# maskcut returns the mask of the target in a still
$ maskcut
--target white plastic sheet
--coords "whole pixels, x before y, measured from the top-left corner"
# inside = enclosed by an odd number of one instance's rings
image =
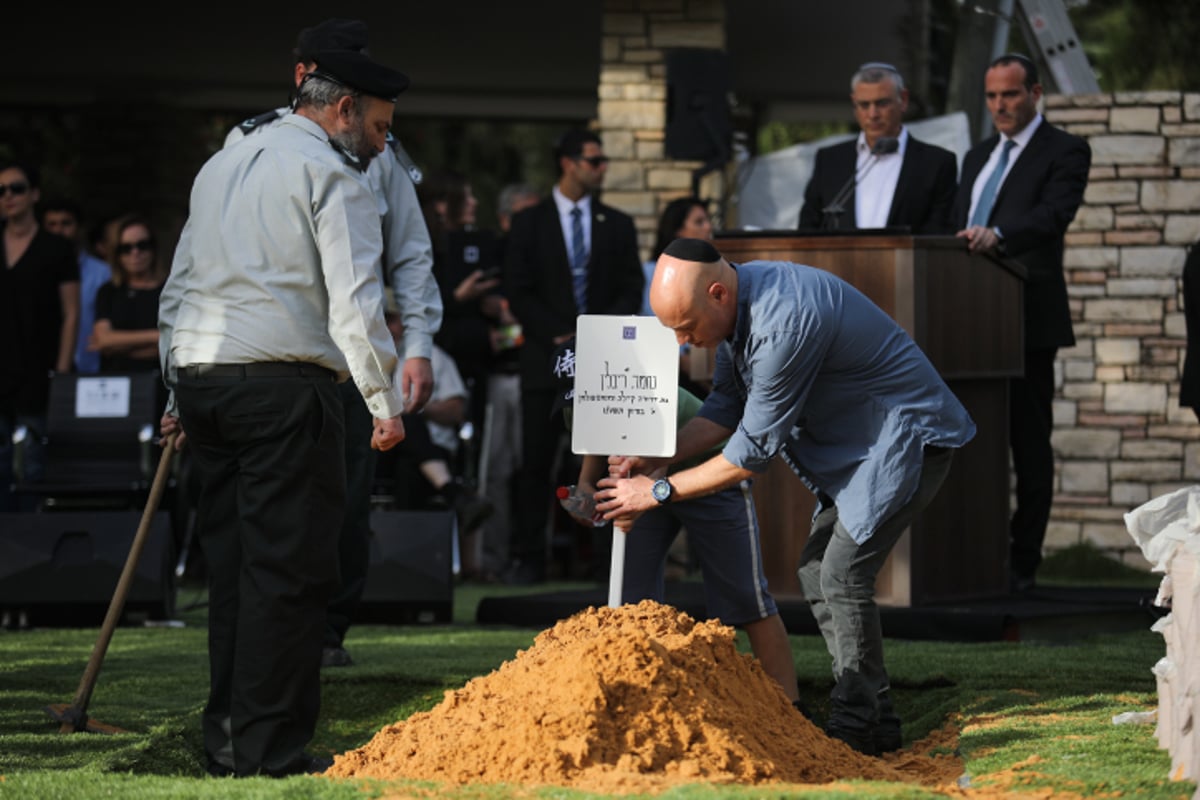
[[[1153,499],[1125,515],[1126,528],[1155,572],[1164,573],[1155,604],[1172,609],[1169,614],[1155,622],[1151,629],[1163,635],[1167,652],[1152,668],[1157,684],[1158,704],[1155,734],[1160,746],[1169,751],[1172,759],[1171,778],[1196,780],[1200,773],[1200,738],[1194,724],[1200,716],[1200,485],[1183,488]]]

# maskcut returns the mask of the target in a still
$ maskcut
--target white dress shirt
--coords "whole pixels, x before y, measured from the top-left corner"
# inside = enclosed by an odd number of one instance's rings
[[[976,177],[972,187],[971,202],[967,217],[968,221],[973,218],[978,201],[983,189],[998,163],[1004,144],[1008,139],[1001,135],[982,169]],[[1017,160],[1024,151],[1034,133],[1043,120],[1042,114],[1038,113],[1029,124],[1013,137],[1014,146],[1010,151],[1008,160],[997,189],[997,194],[1002,189],[1004,182]]]
[[[177,367],[203,363],[308,362],[336,371],[340,381],[351,375],[374,417],[391,418],[403,412],[403,400],[392,378],[398,355],[383,316],[383,288],[377,267],[383,250],[377,200],[364,175],[348,165],[318,123],[292,113],[279,124],[213,156],[201,169],[192,188],[189,213],[159,305],[160,352],[167,383],[174,387]]]
[[[861,175],[855,189],[855,204],[856,226],[860,228],[886,228],[908,141],[907,129],[902,127],[899,137],[899,146],[896,152],[873,157],[864,133],[860,133],[856,145],[856,174]],[[872,161],[876,162],[867,169]]]
[[[563,232],[566,251],[569,258],[572,250],[572,221],[571,210],[576,207],[580,207],[585,250],[590,256],[592,239],[590,207],[591,203],[591,195],[585,195],[576,203],[567,198],[560,190],[556,183],[552,190],[552,195],[558,211]]]

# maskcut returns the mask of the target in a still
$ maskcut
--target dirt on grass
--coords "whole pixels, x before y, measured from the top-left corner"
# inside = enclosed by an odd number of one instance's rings
[[[961,796],[967,793],[956,785],[964,767],[954,754],[958,732],[952,726],[885,758],[868,757],[829,737],[796,710],[753,657],[736,651],[735,630],[716,621],[699,622],[672,607],[648,601],[618,608],[588,608],[538,635],[533,645],[491,673],[447,693],[439,706],[382,729],[363,747],[337,756],[327,777],[434,780],[455,784],[557,785],[604,793],[656,792],[681,783],[740,784],[825,784],[852,779],[915,783]]]

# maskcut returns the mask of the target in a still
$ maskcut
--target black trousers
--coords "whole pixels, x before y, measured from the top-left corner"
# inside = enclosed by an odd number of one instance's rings
[[[337,535],[342,522],[345,487],[342,409],[331,373],[311,371],[293,376],[249,377],[178,376],[177,395],[180,417],[200,475],[200,503],[205,510],[199,539],[209,565],[209,633],[210,693],[202,718],[205,747],[209,760],[242,775],[286,773],[296,769],[313,734],[320,709],[320,665],[327,606],[337,585]]]
[[[528,390],[522,386],[522,464],[516,475],[515,487],[516,499],[513,509],[513,529],[510,544],[510,555],[515,559],[544,566],[547,558],[547,528],[553,496],[552,476],[554,461],[564,427],[561,414],[551,414],[553,406],[553,391],[549,389]]]
[[[1053,499],[1054,455],[1051,440],[1053,426],[1052,403],[1054,391],[1054,364],[1056,348],[1025,351],[1025,376],[1009,380],[1010,400],[1010,443],[1016,480],[1016,507],[1010,522],[1011,549],[1010,556],[1010,571],[1015,578],[1032,580],[1042,559],[1042,549]]]
[[[375,468],[376,452],[369,446],[375,422],[354,382],[348,380],[338,385],[338,392],[342,405],[345,427],[346,496],[344,517],[338,538],[339,587],[328,608],[325,647],[340,647],[359,607],[366,584],[369,565],[370,539],[370,500]]]

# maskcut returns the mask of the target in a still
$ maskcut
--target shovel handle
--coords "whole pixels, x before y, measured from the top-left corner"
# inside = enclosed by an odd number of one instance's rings
[[[162,445],[163,450],[142,517],[99,634],[69,711],[74,712],[73,719],[82,720],[86,726],[86,711],[100,668],[118,621],[123,611],[128,592],[155,513],[164,493],[170,472],[171,463],[175,453],[175,434],[170,434]],[[68,721],[63,723],[63,730],[81,730],[77,722]]]

